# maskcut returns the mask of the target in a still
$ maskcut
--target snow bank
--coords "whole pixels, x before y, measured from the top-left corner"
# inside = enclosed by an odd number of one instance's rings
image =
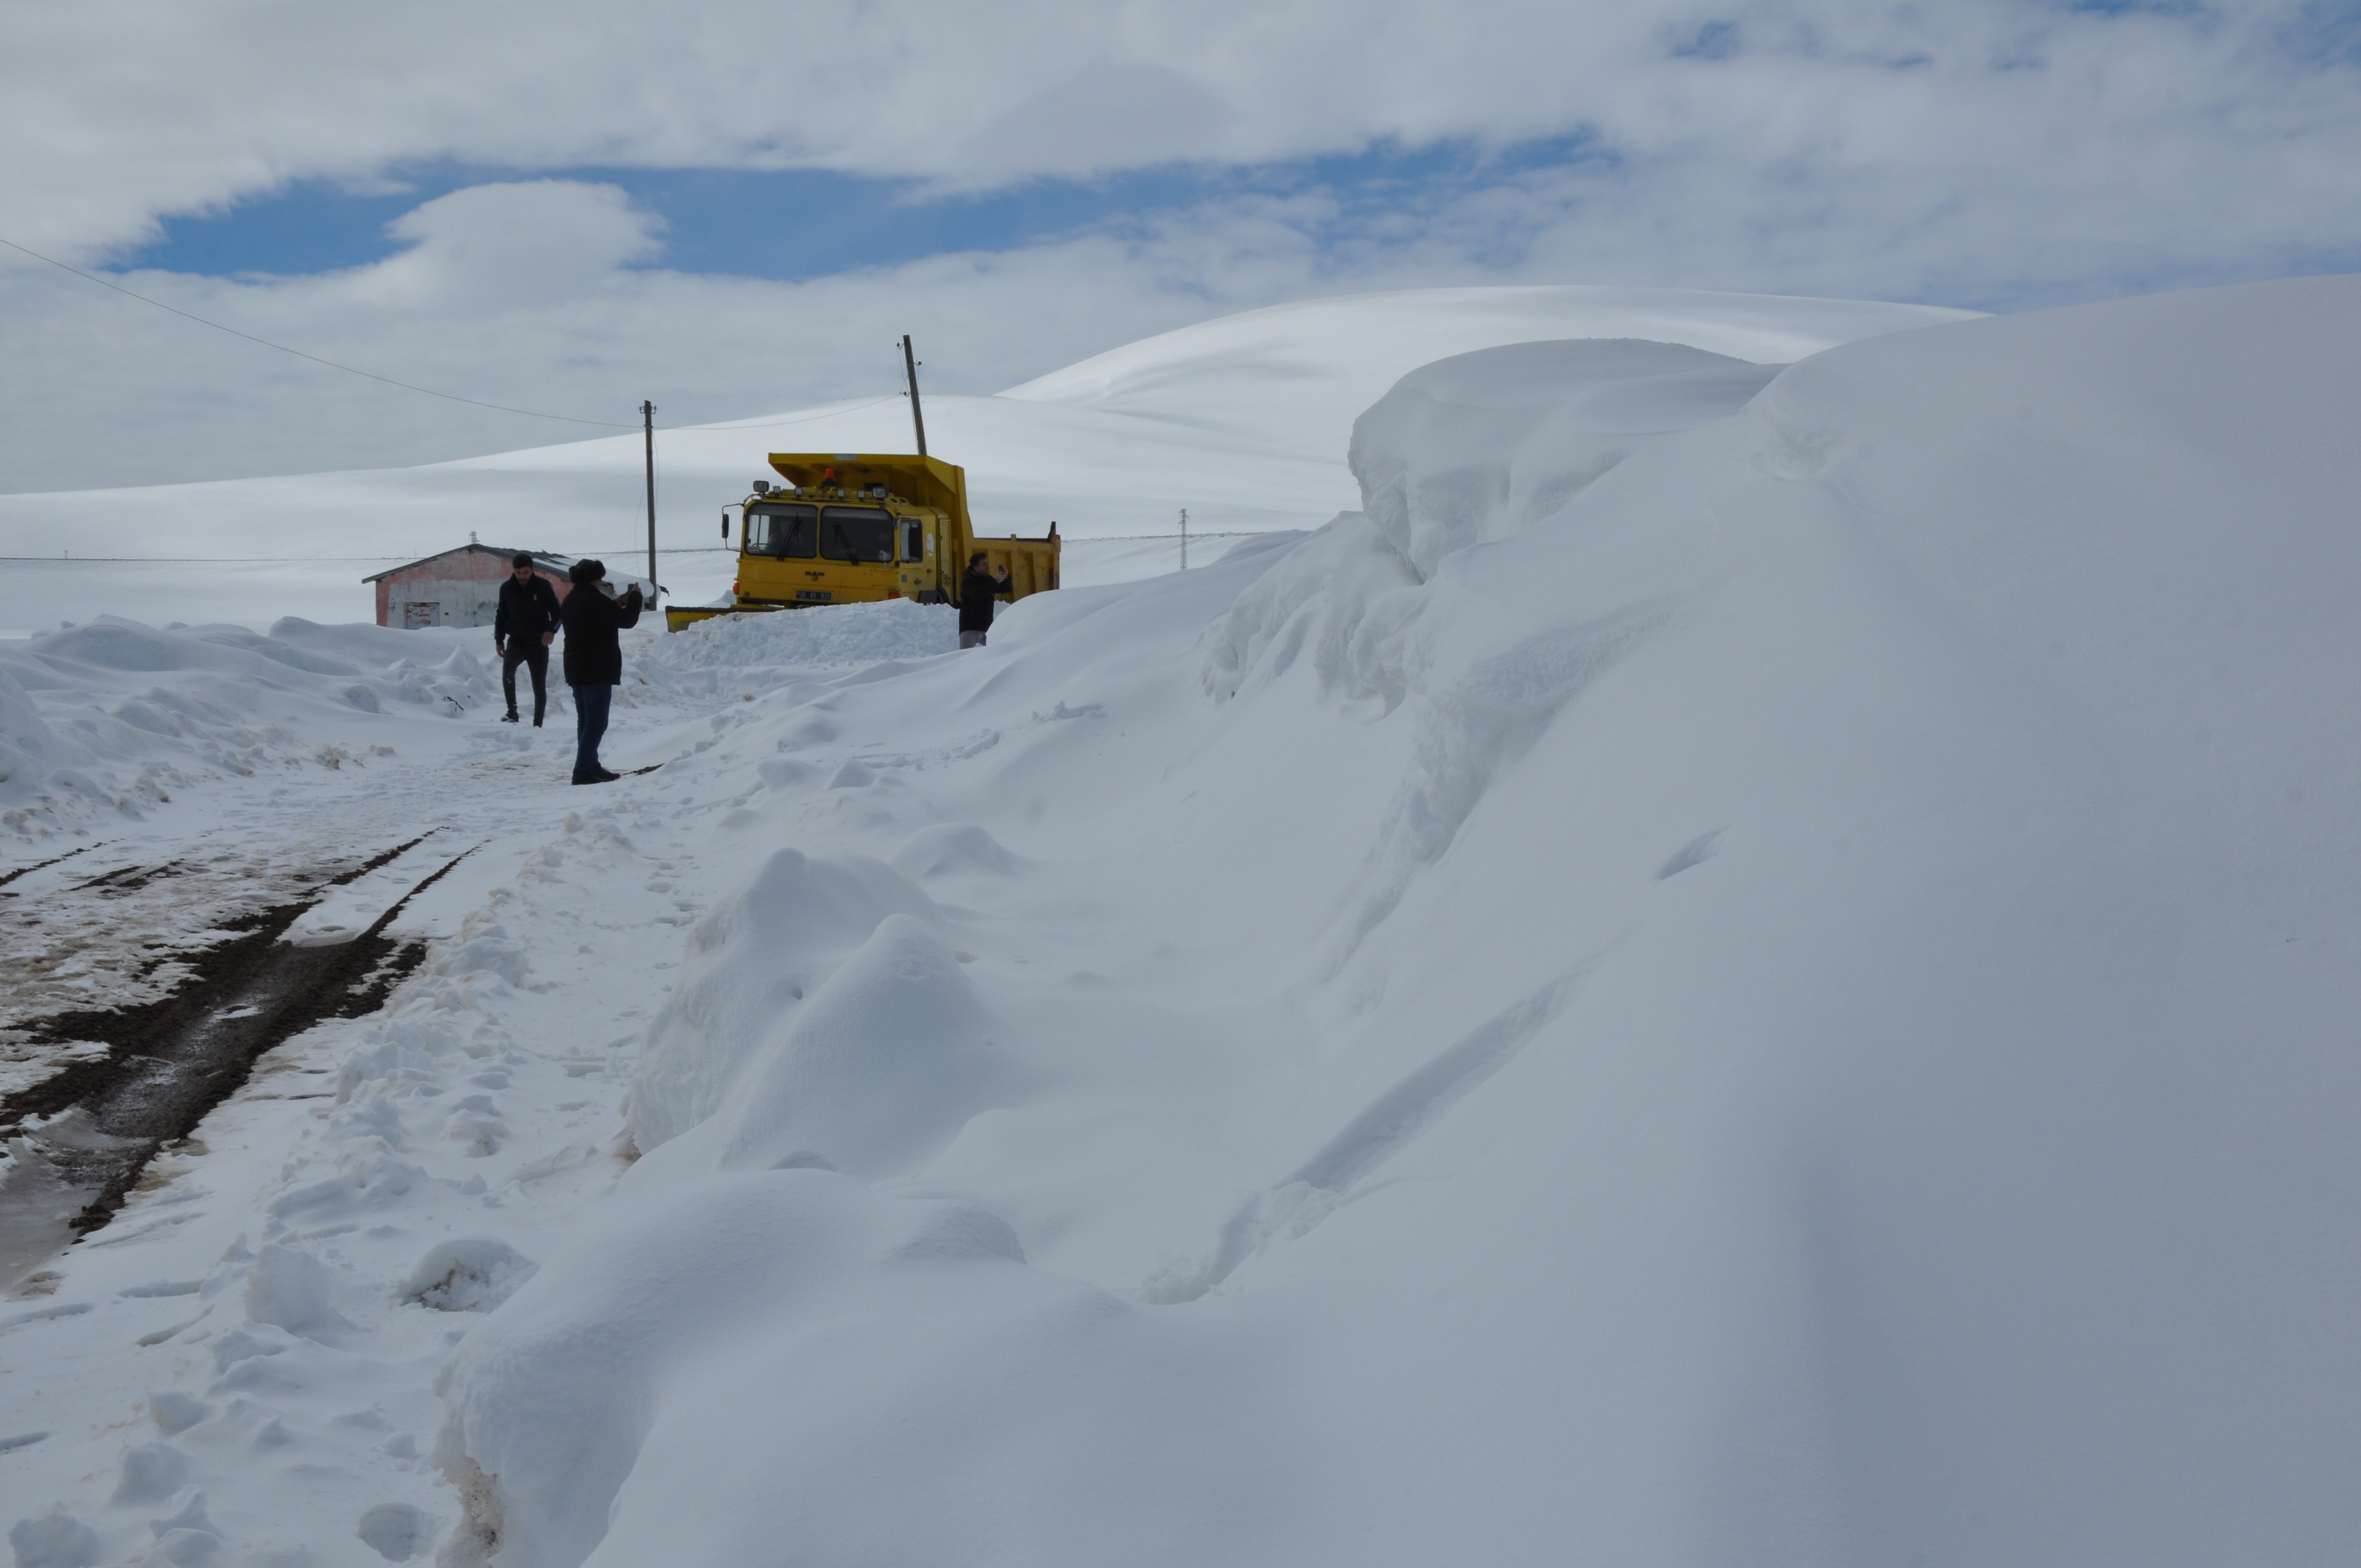
[[[650,1030],[634,1080],[629,1125],[637,1146],[652,1150],[720,1113],[712,1161],[732,1171],[814,1167],[873,1179],[920,1166],[976,1113],[1019,1093],[1027,1073],[1003,1058],[996,1025],[939,934],[943,916],[927,895],[888,866],[872,860],[815,861],[791,850],[777,851],[750,886],[697,923],[680,984]]]
[[[812,1561],[1198,1563],[1257,1561],[1290,1532],[1283,1480],[1289,1420],[1263,1355],[1231,1327],[1132,1307],[1079,1282],[1027,1269],[1008,1226],[972,1204],[881,1198],[844,1176],[813,1169],[653,1180],[660,1154],[633,1170],[605,1215],[601,1252],[579,1251],[546,1269],[463,1343],[441,1378],[449,1416],[436,1456],[478,1501],[452,1563],[496,1542],[499,1568],[634,1563],[749,1563],[791,1552]]]
[[[261,770],[362,764],[381,727],[354,720],[386,713],[456,717],[497,696],[497,683],[471,646],[454,633],[394,631],[372,626],[324,627],[286,617],[263,636],[235,625],[156,628],[108,617],[0,646],[0,830],[29,838],[100,817],[133,818],[169,797],[169,791],[207,777],[248,776]]]
[[[642,1150],[653,1149],[712,1114],[753,1065],[785,1049],[808,997],[892,916],[939,922],[931,899],[891,868],[872,859],[814,860],[793,849],[774,851],[751,883],[698,921],[691,934],[680,983],[651,1028],[635,1074],[630,1131]]]
[[[817,991],[785,1036],[734,1097],[721,1158],[726,1168],[745,1170],[817,1164],[872,1180],[920,1167],[980,1112],[1008,1102],[1020,1080],[1001,1058],[994,1020],[933,926],[907,915],[894,915],[881,922],[867,942]]]
[[[752,646],[828,622],[752,623],[742,662],[656,666],[645,700],[702,710],[622,737],[652,771],[597,792],[529,782],[531,737],[483,723],[469,807],[497,796],[511,828],[436,890],[456,927],[379,1015],[324,1030],[223,1110],[0,1328],[40,1417],[5,1439],[28,1560],[291,1554],[346,1568],[408,1552],[505,1568],[811,1561],[1074,1564],[1791,1563],[2334,1562],[2349,1543],[2361,1383],[2348,1318],[2361,1282],[2361,1084],[2349,1043],[2361,1002],[2361,721],[2353,717],[2361,280],[2316,280],[1942,325],[1834,348],[1679,340],[1753,366],[1705,363],[1625,319],[1599,344],[1388,370],[1362,400],[1363,508],[1150,581],[1030,598],[974,652],[813,667]],[[1190,409],[1186,367],[1142,352],[1094,392],[1139,421]],[[279,673],[258,704],[347,677],[214,644]],[[372,632],[349,645],[275,634],[284,653],[370,669]],[[291,729],[404,722],[329,701]],[[1350,382],[1377,351],[1355,338],[1307,380]],[[83,665],[111,703],[169,678]],[[419,768],[420,811],[449,813],[448,773]],[[78,712],[24,687],[59,745]]]
[[[1627,340],[1576,340],[1507,345],[1455,356],[1411,372],[1355,423],[1350,457],[1368,517],[1424,571],[1443,556],[1557,512],[1579,491],[1653,438],[1734,415],[1784,367],[1754,364],[1677,344]]]
[[[681,633],[656,639],[641,657],[642,667],[653,672],[836,667],[924,658],[957,650],[957,607],[894,599],[707,620],[692,624]]]
[[[1411,592],[1422,579],[1398,544],[1362,513],[1344,513],[1276,562],[1239,596],[1222,619],[1202,663],[1202,685],[1218,701],[1235,696],[1250,680],[1263,685],[1285,675],[1309,645],[1322,692],[1352,702],[1374,702],[1378,717],[1394,708],[1407,693],[1409,673],[1387,656],[1400,648],[1399,627],[1422,611],[1423,601]]]
[[[2353,615],[2361,283],[2330,279],[2089,307],[1875,337],[1771,372],[1642,345],[1544,345],[1413,376],[1359,427],[1367,513],[1156,583],[1027,601],[983,653],[928,662],[743,725],[744,841],[870,846],[962,900],[937,906],[882,866],[780,851],[695,939],[696,973],[651,1036],[632,1112],[649,1148],[603,1217],[470,1335],[448,1372],[442,1455],[508,1564],[735,1563],[770,1555],[994,1563],[1800,1563],[2300,1560],[2345,1539],[2361,1392],[2346,1307],[2361,1286],[2361,1089],[2345,1047],[2361,994]],[[864,783],[886,746],[918,783]]]

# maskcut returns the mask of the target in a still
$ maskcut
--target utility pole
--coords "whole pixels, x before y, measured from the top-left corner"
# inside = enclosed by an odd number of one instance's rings
[[[1188,512],[1184,507],[1180,512],[1180,569],[1185,572],[1188,568]]]
[[[927,444],[920,405],[918,386],[916,371],[917,363],[915,359],[913,342],[910,334],[904,334],[901,343],[904,352],[918,455],[927,456]]]
[[[645,484],[648,526],[648,579],[651,590],[650,606],[655,609],[655,599],[660,593],[657,576],[656,520],[653,435],[653,403],[643,400],[642,405],[645,465]]]

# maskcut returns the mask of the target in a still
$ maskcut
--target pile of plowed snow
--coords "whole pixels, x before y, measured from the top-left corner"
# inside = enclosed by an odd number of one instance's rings
[[[670,671],[770,668],[817,669],[929,657],[957,649],[957,607],[895,599],[717,619],[689,624],[681,633],[656,638],[640,657],[640,667]]]
[[[0,1328],[0,1361],[37,1412],[5,1435],[29,1560],[414,1561],[515,1568],[738,1568],[762,1563],[1187,1565],[2295,1563],[2350,1558],[2361,1438],[2361,797],[2358,279],[2218,290],[1780,347],[1754,303],[1693,298],[1664,323],[1445,343],[1369,388],[1348,441],[1361,505],[1163,577],[1028,597],[977,651],[943,657],[941,613],[891,604],[733,623],[626,652],[643,685],[609,744],[619,784],[558,784],[565,738],[479,726],[476,798],[512,791],[500,881],[376,1017],[323,1028],[276,1091],[238,1097]],[[1191,423],[1188,362],[1144,354],[1036,387],[1235,444],[1216,355]],[[1287,402],[1290,362],[1348,383],[1311,340],[1266,359],[1260,407]],[[1336,364],[1367,366],[1367,309],[1337,314]]]
[[[748,718],[711,763],[751,786],[729,828],[756,869],[694,929],[681,985],[646,1037],[630,1117],[643,1157],[563,1252],[458,1347],[439,1454],[506,1564],[740,1564],[788,1550],[815,1561],[1254,1563],[2294,1562],[2347,1538],[2361,1401],[2349,1307],[2361,1289],[2361,1090],[2347,1048],[2361,998],[2354,687],[2361,286],[2344,279],[2124,302],[1880,337],[1771,373],[1662,345],[1539,345],[1429,367],[1368,413],[1354,444],[1367,511],[1180,577],[1025,600],[988,648]]]
[[[362,762],[388,730],[359,719],[390,712],[455,718],[497,696],[497,680],[467,645],[486,633],[390,630],[371,626],[322,626],[291,617],[277,621],[264,637],[236,625],[155,628],[110,617],[0,645],[0,830],[32,838],[103,818],[131,818],[196,779],[252,775],[258,771]]]

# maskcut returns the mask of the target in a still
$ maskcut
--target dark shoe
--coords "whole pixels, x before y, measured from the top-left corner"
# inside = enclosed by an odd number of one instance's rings
[[[500,721],[507,723],[516,723],[520,721],[520,715],[515,711],[511,710],[503,716]]]
[[[594,776],[596,782],[617,782],[622,775],[606,769],[602,766]]]
[[[576,786],[612,782],[617,775],[602,773],[598,774],[574,777],[570,782]]]

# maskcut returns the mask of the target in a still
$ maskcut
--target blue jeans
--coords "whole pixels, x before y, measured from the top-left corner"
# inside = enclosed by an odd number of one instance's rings
[[[598,745],[607,729],[613,687],[604,684],[572,686],[577,720],[577,751],[573,776],[576,783],[590,780],[604,771],[598,760]]]

